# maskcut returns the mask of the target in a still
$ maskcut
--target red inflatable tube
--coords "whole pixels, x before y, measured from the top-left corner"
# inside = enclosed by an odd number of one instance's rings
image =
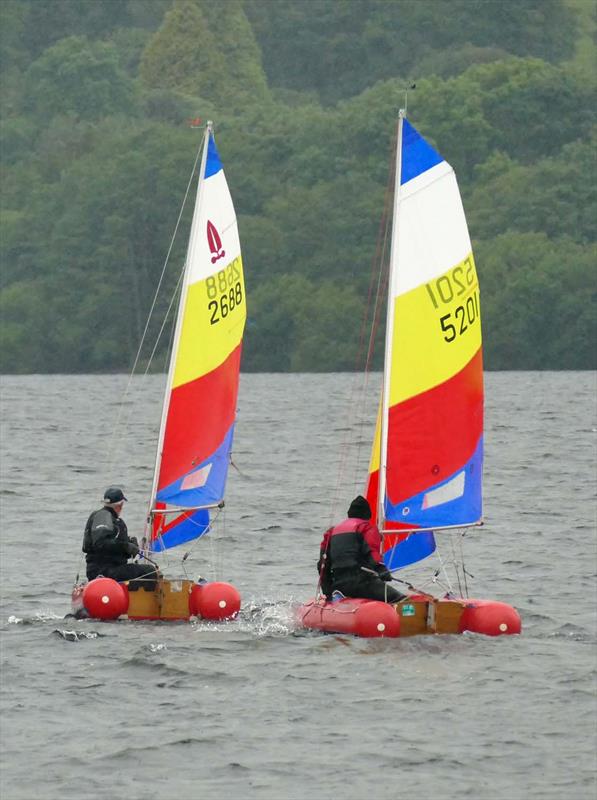
[[[100,577],[89,582],[85,587],[82,594],[83,605],[90,617],[102,620],[112,620],[127,612],[129,604],[129,597],[127,587],[110,578]]]
[[[313,600],[299,607],[297,614],[300,624],[305,627],[332,633],[344,633],[364,637],[390,637],[394,638],[400,636],[400,619],[394,607],[384,602],[357,598],[347,598],[331,602]]]
[[[221,582],[209,582],[193,586],[189,600],[189,608],[191,615],[200,617],[204,619],[217,621],[231,619],[237,616],[241,605],[241,598],[237,589],[229,583]]]
[[[521,619],[517,611],[508,604],[496,601],[486,600],[472,600],[467,602],[462,614],[459,625],[459,631],[462,633],[466,631],[492,636],[516,634],[521,634]]]

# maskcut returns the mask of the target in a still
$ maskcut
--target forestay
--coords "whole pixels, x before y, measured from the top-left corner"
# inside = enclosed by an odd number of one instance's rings
[[[242,340],[246,316],[244,279],[236,215],[211,128],[208,122],[185,267],[162,419],[150,509],[152,519],[151,551],[163,550],[201,536],[209,527],[209,510],[223,501],[232,444],[237,402]]]
[[[378,525],[386,531],[401,530],[384,536],[385,561],[392,570],[424,558],[435,550],[433,529],[467,526],[482,521],[483,383],[479,287],[463,206],[453,169],[423,138],[401,113],[398,129],[396,175],[389,286],[383,394],[369,471],[368,499],[377,512]]]

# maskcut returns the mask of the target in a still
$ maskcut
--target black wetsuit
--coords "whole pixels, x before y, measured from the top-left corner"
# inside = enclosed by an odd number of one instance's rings
[[[86,554],[87,570],[87,577],[90,581],[101,575],[120,582],[135,579],[156,577],[156,568],[149,564],[128,563],[129,557],[138,553],[138,548],[135,542],[129,538],[126,524],[111,507],[104,507],[91,514],[86,524],[83,541],[83,550]]]

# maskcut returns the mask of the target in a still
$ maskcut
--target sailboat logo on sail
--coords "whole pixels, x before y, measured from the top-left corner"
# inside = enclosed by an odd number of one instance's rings
[[[222,249],[222,243],[221,238],[216,228],[209,219],[207,222],[207,234],[208,244],[210,251],[213,255],[211,259],[211,263],[214,264],[221,258],[225,256],[225,250]]]

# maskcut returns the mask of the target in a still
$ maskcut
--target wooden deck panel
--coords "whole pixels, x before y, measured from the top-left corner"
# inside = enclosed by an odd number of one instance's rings
[[[189,597],[193,584],[191,580],[181,580],[177,581],[162,579],[155,590],[149,591],[143,588],[129,590],[129,602],[128,615],[129,619],[141,619],[188,620],[190,616],[189,609]]]

